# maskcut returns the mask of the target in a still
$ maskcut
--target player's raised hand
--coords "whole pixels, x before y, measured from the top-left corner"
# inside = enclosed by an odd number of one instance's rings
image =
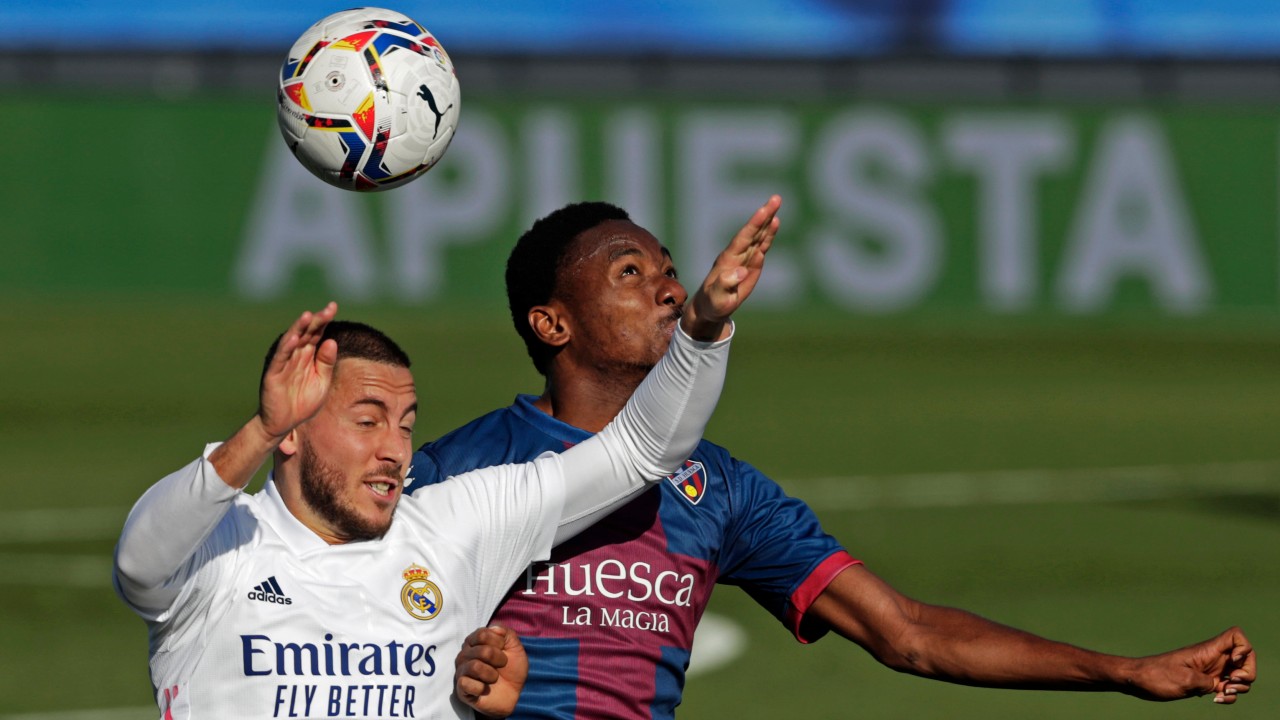
[[[502,626],[493,625],[473,631],[466,639],[455,661],[455,691],[459,699],[479,713],[491,717],[507,717],[513,712],[528,672],[528,658],[516,633]]]
[[[686,333],[697,340],[715,340],[722,336],[726,322],[752,292],[758,281],[764,264],[764,257],[772,244],[780,223],[777,213],[782,199],[774,194],[751,218],[718,256],[710,272],[688,303],[681,323]]]
[[[208,459],[224,482],[233,488],[244,488],[267,457],[278,448],[293,429],[317,413],[322,405],[330,385],[337,356],[337,344],[332,340],[321,342],[324,327],[336,316],[337,304],[332,302],[318,312],[304,312],[280,338],[261,379],[258,411],[249,422],[209,454]]]
[[[1139,660],[1141,670],[1135,679],[1134,695],[1152,700],[1171,700],[1212,694],[1216,703],[1233,704],[1240,694],[1247,693],[1256,677],[1256,656],[1249,641],[1239,628],[1231,628],[1212,639],[1177,650]]]
[[[331,382],[337,355],[337,344],[332,340],[321,342],[324,329],[337,313],[337,303],[331,302],[318,312],[304,312],[281,337],[263,376],[260,391],[259,415],[264,429],[270,436],[281,438],[317,413],[322,405]]]

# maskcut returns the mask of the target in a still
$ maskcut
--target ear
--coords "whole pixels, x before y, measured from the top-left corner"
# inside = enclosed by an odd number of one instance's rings
[[[287,456],[292,456],[297,453],[300,446],[300,441],[298,435],[298,429],[294,427],[285,437],[278,446],[278,451]]]
[[[552,304],[535,306],[530,309],[527,315],[527,320],[535,336],[543,343],[552,347],[561,347],[568,343],[572,336],[571,324],[568,316],[559,304],[553,302]]]

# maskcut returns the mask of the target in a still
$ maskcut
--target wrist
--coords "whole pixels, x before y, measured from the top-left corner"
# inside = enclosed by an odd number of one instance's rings
[[[1130,658],[1116,657],[1115,666],[1108,678],[1115,690],[1124,694],[1140,697],[1146,697],[1145,684],[1143,680],[1145,672],[1145,664],[1142,658]]]
[[[694,324],[690,326],[682,325],[682,330],[692,339],[699,342],[714,342],[724,338],[726,329],[726,324],[722,322],[718,323],[703,322]]]
[[[681,318],[680,326],[684,333],[692,339],[701,342],[714,342],[725,339],[730,334],[728,318],[710,319],[703,313],[698,312],[692,302]]]
[[[219,477],[229,486],[239,489],[246,487],[262,464],[278,447],[285,436],[275,436],[269,431],[259,415],[255,415],[223,443],[208,454],[207,459],[213,466]]]
[[[252,443],[264,449],[268,453],[273,452],[288,435],[289,429],[280,435],[270,429],[259,410],[245,425],[242,431]]]

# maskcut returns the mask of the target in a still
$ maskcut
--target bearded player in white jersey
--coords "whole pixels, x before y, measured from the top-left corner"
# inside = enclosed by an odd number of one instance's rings
[[[258,412],[224,443],[208,445],[202,457],[150,487],[129,515],[115,557],[115,584],[123,599],[149,624],[151,677],[162,716],[168,718],[466,717],[472,711],[454,698],[451,664],[469,630],[486,622],[512,582],[530,562],[547,557],[551,547],[626,501],[650,481],[675,471],[696,445],[722,386],[731,328],[727,320],[753,289],[777,229],[777,196],[757,211],[722,254],[675,329],[671,349],[614,423],[592,439],[556,456],[470,472],[466,482],[443,484],[401,499],[418,404],[408,358],[390,339],[366,325],[334,322],[336,304],[302,315],[279,339],[265,363]],[[263,491],[251,495],[241,492],[269,455],[275,464]]]

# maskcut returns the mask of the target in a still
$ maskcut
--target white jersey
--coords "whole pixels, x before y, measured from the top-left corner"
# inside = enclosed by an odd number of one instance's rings
[[[552,545],[623,503],[649,480],[672,473],[698,442],[722,384],[728,342],[697,344],[678,332],[667,355],[612,424],[595,437],[559,455],[545,455],[531,463],[487,468],[468,473],[464,482],[445,482],[401,498],[389,532],[378,540],[330,546],[288,512],[273,482],[253,496],[228,487],[204,456],[153,486],[132,511],[117,549],[116,582],[121,596],[149,623],[152,682],[163,718],[417,718],[470,717],[470,710],[453,697],[454,659],[468,633],[486,623],[513,581],[529,563],[547,557]]]

